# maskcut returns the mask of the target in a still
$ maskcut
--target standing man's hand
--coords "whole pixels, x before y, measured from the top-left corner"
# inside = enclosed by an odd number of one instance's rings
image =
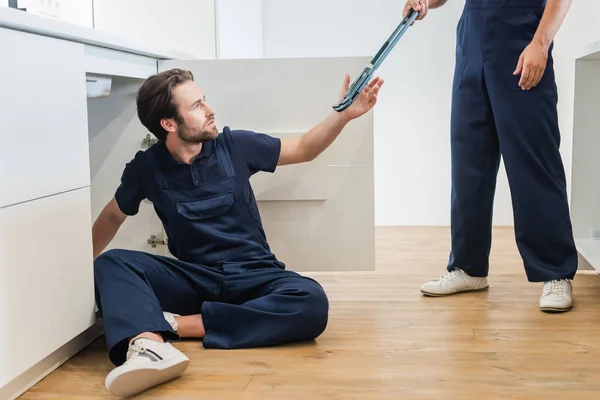
[[[524,50],[520,56],[515,70],[513,75],[522,75],[518,84],[523,90],[529,90],[537,85],[541,79],[545,71],[548,58],[548,48],[538,42],[532,41]]]
[[[547,0],[543,14],[531,43],[525,48],[520,57],[513,75],[522,75],[518,84],[523,90],[528,90],[537,85],[545,72],[551,44],[563,21],[570,7],[572,0]]]
[[[414,20],[422,20],[427,14],[429,7],[430,0],[407,0],[403,11],[402,18],[406,17],[406,16],[411,9],[418,11],[418,17]]]

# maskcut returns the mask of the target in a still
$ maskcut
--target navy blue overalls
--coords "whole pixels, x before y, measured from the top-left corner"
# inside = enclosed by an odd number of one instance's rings
[[[513,75],[520,55],[533,38],[545,9],[545,0],[467,0],[457,28],[456,61],[452,94],[451,129],[451,158],[452,162],[451,215],[452,249],[447,270],[460,268],[472,276],[481,277],[488,276],[493,206],[499,162],[502,155],[507,174],[512,199],[516,240],[529,282],[538,282],[565,278],[572,279],[577,268],[577,255],[574,243],[567,199],[564,169],[559,151],[560,139],[557,111],[557,95],[551,47],[544,74],[537,86],[525,92],[518,85],[520,75]]]
[[[314,339],[324,331],[328,316],[328,300],[321,286],[315,281],[288,270],[269,250],[254,197],[244,191],[245,182],[237,182],[234,168],[223,135],[213,142],[219,160],[209,182],[191,187],[180,187],[171,184],[157,165],[149,164],[146,174],[156,176],[154,189],[149,197],[163,223],[169,238],[169,249],[177,259],[128,250],[109,250],[95,260],[96,300],[103,317],[107,344],[111,361],[118,366],[124,362],[128,338],[143,332],[160,332],[166,340],[175,340],[179,338],[164,318],[163,311],[184,315],[202,314],[206,335],[203,341],[204,347],[227,349],[267,346],[290,342]]]

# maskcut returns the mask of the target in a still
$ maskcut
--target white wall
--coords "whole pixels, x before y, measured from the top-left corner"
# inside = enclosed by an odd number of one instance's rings
[[[96,29],[109,32],[132,40],[150,42],[163,47],[186,53],[197,59],[214,59],[216,55],[215,34],[215,13],[214,0],[94,0],[94,17]]]
[[[386,80],[376,111],[375,168],[376,225],[448,225],[450,221],[450,165],[449,130],[450,96],[454,64],[455,30],[465,1],[449,1],[444,7],[431,11],[427,18],[409,29],[377,72]],[[290,0],[264,0],[264,57],[306,57],[374,55],[400,21],[404,1],[392,0],[371,0],[368,6],[362,0],[330,0],[320,3],[315,0],[296,1]],[[589,35],[600,4],[597,0],[577,0],[557,39],[556,59],[557,77],[561,99],[559,108],[566,168],[569,175],[572,131],[572,52],[586,43],[600,39],[600,34]],[[496,197],[494,225],[512,225],[512,209],[508,184],[503,166],[501,166]],[[575,26],[587,34],[574,33]],[[349,71],[353,77],[360,71]]]
[[[262,58],[264,54],[263,49],[264,38],[263,37],[263,0],[216,0],[217,30],[217,47],[218,51],[217,58],[224,59],[239,59]]]

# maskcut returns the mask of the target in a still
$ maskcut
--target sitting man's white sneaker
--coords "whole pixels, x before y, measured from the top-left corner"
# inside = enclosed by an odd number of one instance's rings
[[[447,273],[438,279],[427,282],[421,286],[421,291],[424,295],[431,296],[443,296],[460,293],[487,290],[489,287],[486,277],[472,277],[467,274],[461,269],[456,269]]]
[[[189,365],[189,358],[169,343],[163,343],[140,337],[130,342],[125,363],[111,371],[108,375],[105,382],[107,390],[116,396],[131,396],[150,388],[176,378],[182,374]]]
[[[565,279],[561,280],[555,280],[544,283],[543,292],[540,298],[540,302],[539,306],[542,311],[551,311],[558,312],[567,311],[572,308],[572,285],[570,280]]]
[[[179,314],[175,314],[168,312],[163,312],[163,314],[168,323],[169,323],[174,331],[177,332],[178,328],[178,325],[176,320],[175,317],[179,317],[180,316]]]

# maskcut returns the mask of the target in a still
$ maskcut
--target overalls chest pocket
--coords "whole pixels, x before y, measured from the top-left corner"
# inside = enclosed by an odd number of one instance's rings
[[[176,207],[177,213],[181,216],[189,220],[201,220],[220,216],[224,214],[232,208],[235,203],[235,199],[233,191],[228,191],[223,193],[215,195],[183,202],[177,202]]]

